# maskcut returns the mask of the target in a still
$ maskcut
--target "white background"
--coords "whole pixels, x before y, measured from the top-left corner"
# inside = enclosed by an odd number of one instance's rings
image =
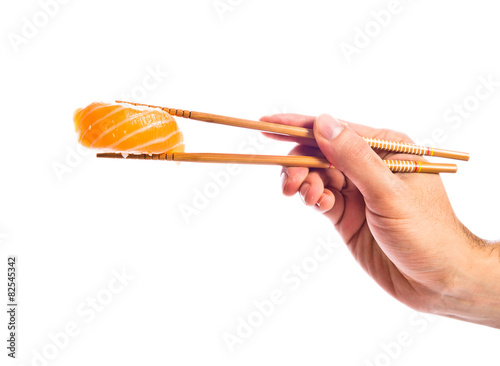
[[[87,365],[91,364],[338,365],[498,365],[500,333],[494,329],[443,318],[428,319],[401,304],[382,291],[355,263],[328,221],[302,203],[299,197],[282,197],[278,167],[242,167],[226,186],[214,189],[213,175],[226,171],[226,166],[102,160],[77,148],[72,119],[73,111],[94,101],[125,98],[168,106],[252,119],[281,111],[315,115],[325,112],[350,121],[404,131],[418,141],[433,139],[439,147],[470,151],[472,159],[459,165],[459,174],[443,177],[457,215],[477,236],[498,239],[497,138],[500,115],[500,86],[466,116],[450,124],[444,117],[455,104],[473,100],[480,78],[500,80],[500,25],[496,1],[402,1],[383,27],[374,25],[374,13],[389,10],[389,1],[219,1],[230,8],[219,15],[212,0],[186,1],[70,1],[43,11],[44,1],[2,1],[0,10],[1,44],[0,217],[0,273],[5,277],[7,254],[16,254],[19,262],[19,358],[9,365]],[[256,132],[177,119],[185,135],[187,151],[242,152],[251,148]],[[256,309],[254,302],[269,299],[272,290],[282,291],[286,297],[251,335],[230,352],[222,334],[236,334],[239,318],[247,319]],[[281,279],[292,266],[310,258],[321,240],[338,243],[337,247],[295,291]],[[373,34],[349,61],[341,49],[367,27]],[[197,193],[208,189],[213,194],[195,216],[183,217],[180,208],[194,205]],[[255,152],[263,154],[287,154],[290,144],[258,141]],[[107,288],[116,271],[135,277],[110,298]],[[2,365],[6,363],[6,313],[1,311]],[[382,345],[395,343],[403,332],[411,341],[386,352]],[[91,310],[87,302],[95,296],[106,303],[99,312]],[[75,326],[79,335],[71,337],[60,335],[68,324]],[[157,79],[142,87],[151,70],[157,70]],[[0,293],[6,293],[6,278],[0,280]]]

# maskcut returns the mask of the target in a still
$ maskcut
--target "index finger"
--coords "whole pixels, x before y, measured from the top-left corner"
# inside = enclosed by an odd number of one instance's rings
[[[403,134],[397,132],[384,129],[379,129],[339,119],[340,121],[345,123],[353,131],[361,137],[380,138],[378,139],[392,140],[412,143],[413,141]],[[276,114],[276,115],[261,117],[261,121],[300,127],[312,129],[315,121],[316,117],[312,116],[288,113],[284,114]],[[264,135],[275,140],[293,142],[309,146],[317,146],[316,141],[312,139],[283,135],[265,132]]]
[[[260,118],[260,122],[261,121],[305,128],[312,129],[314,124],[315,118],[314,116],[301,115],[299,114],[285,113],[287,114],[276,114],[271,116],[267,116]],[[263,133],[265,136],[275,140],[281,141],[292,142],[296,142],[302,145],[311,146],[317,146],[316,141],[313,139],[291,136],[265,132]]]

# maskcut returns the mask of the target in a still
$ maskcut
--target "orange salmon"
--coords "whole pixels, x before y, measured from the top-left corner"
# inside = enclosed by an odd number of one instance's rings
[[[147,107],[135,106],[126,104],[95,102],[84,108],[76,110],[74,114],[74,122],[79,141],[84,146],[109,152],[119,152],[129,154],[157,154],[175,152],[184,152],[183,136],[174,118],[163,110]]]

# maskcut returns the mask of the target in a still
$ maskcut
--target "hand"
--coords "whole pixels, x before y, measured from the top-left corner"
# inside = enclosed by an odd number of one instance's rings
[[[298,192],[306,205],[316,207],[333,223],[357,261],[370,276],[392,296],[415,310],[442,315],[500,328],[500,245],[486,242],[472,234],[457,218],[449,201],[440,176],[436,174],[392,173],[381,159],[412,160],[426,160],[421,157],[373,150],[360,136],[412,143],[411,139],[403,134],[388,130],[381,130],[337,120],[328,115],[313,117],[290,114],[281,114],[260,119],[265,121],[309,128],[314,128],[315,140],[304,139],[266,133],[271,138],[300,143],[289,153],[295,155],[324,155],[336,169],[283,168],[282,174],[284,195],[291,196]]]

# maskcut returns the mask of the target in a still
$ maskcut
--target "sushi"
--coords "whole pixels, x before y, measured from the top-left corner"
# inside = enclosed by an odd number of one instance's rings
[[[125,154],[158,154],[184,151],[184,145],[183,136],[174,118],[165,111],[155,108],[136,106],[128,104],[94,102],[86,107],[75,111],[74,116],[74,123],[79,142],[86,147],[107,152],[117,152]]]

